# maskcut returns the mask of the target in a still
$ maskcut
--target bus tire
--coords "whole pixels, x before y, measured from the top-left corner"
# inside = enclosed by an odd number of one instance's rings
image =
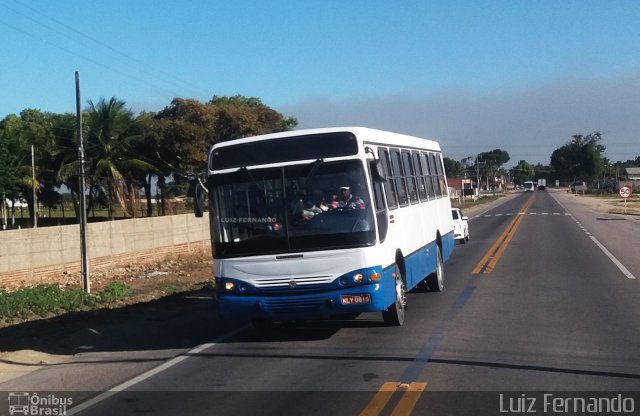
[[[395,274],[396,272],[395,286],[396,298],[394,303],[390,305],[387,309],[382,311],[382,316],[385,323],[390,326],[402,326],[405,320],[406,306],[406,289],[403,277],[399,267],[396,265]]]
[[[444,290],[444,267],[442,258],[442,254],[440,246],[438,244],[437,248],[436,259],[436,267],[435,271],[428,276],[425,280],[429,291],[436,292],[440,292]]]

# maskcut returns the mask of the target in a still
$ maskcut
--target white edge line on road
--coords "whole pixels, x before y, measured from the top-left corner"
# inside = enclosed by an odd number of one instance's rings
[[[592,240],[601,250],[618,268],[628,279],[637,279],[617,258],[584,227],[580,223],[574,216],[569,213],[577,224]],[[553,199],[566,211],[565,215],[569,212],[564,206],[556,197],[552,195]]]
[[[224,335],[209,343],[202,344],[182,354],[175,357],[152,369],[147,371],[100,394],[87,401],[83,402],[67,411],[66,415],[71,416],[83,411],[111,397],[120,392],[125,390],[170,368],[185,360],[191,356],[199,353],[214,346],[218,343],[222,342],[236,335],[247,328],[242,327]]]
[[[620,270],[628,279],[637,279],[617,258],[603,245],[592,235],[588,235],[594,242],[604,253]]]

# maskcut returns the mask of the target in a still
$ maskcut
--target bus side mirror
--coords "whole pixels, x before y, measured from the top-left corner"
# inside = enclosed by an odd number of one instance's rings
[[[375,159],[369,161],[373,179],[377,182],[383,182],[387,181],[387,179],[382,161],[379,159]]]
[[[201,184],[197,182],[194,191],[194,215],[199,218],[203,216],[204,212],[205,200],[206,196]]]

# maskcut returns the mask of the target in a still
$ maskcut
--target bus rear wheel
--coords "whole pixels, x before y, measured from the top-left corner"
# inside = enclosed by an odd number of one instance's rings
[[[436,259],[436,267],[435,271],[428,276],[425,280],[429,291],[440,292],[444,290],[444,267],[442,258],[442,254],[440,246],[437,246]]]
[[[406,291],[403,277],[398,266],[396,266],[395,275],[395,289],[396,297],[395,302],[386,309],[382,311],[382,316],[385,323],[391,326],[403,326],[405,319],[406,305]]]

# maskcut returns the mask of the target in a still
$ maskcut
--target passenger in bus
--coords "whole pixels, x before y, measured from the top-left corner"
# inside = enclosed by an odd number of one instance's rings
[[[315,216],[329,210],[329,206],[327,205],[325,200],[324,195],[321,191],[315,191],[310,193],[310,197],[305,203],[303,208],[303,216],[305,220],[311,220]]]
[[[272,221],[268,227],[269,230],[275,232],[280,232],[282,229],[282,223],[280,222],[274,217],[273,219],[272,217]]]
[[[350,186],[343,186],[339,188],[339,194],[336,200],[331,203],[333,208],[342,209],[365,209],[365,203],[358,195],[352,194]]]

